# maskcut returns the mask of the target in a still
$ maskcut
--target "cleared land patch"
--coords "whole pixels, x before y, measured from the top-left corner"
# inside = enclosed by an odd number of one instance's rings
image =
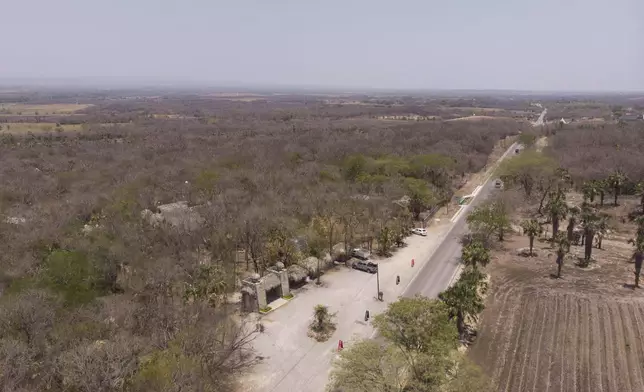
[[[0,115],[23,115],[27,116],[42,115],[71,114],[75,112],[93,106],[89,104],[28,104],[12,103],[10,104],[0,104]]]
[[[495,116],[475,115],[471,115],[473,116],[462,117],[446,120],[444,121],[473,121],[492,120],[508,120],[512,118],[508,117]]]

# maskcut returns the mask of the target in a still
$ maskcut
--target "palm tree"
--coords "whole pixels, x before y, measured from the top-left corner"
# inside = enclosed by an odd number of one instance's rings
[[[484,308],[484,301],[482,296],[487,289],[487,284],[485,281],[485,275],[477,269],[469,267],[465,269],[458,281],[452,286],[438,295],[439,299],[445,303],[450,310],[450,317],[455,318],[458,331],[462,340],[465,336],[466,329],[465,320],[467,316],[476,319],[478,315]]]
[[[556,179],[557,183],[557,192],[565,192],[568,188],[572,188],[574,184],[572,177],[567,169],[563,168],[557,168],[555,172]]]
[[[572,243],[574,230],[576,223],[577,225],[577,220],[581,212],[580,208],[576,206],[571,206],[573,207],[568,208],[568,219],[567,234],[567,238],[570,243]]]
[[[490,255],[489,250],[485,247],[483,243],[475,240],[469,243],[463,247],[461,257],[464,264],[471,267],[475,268],[479,265],[486,266],[490,261]]]
[[[588,201],[589,203],[593,203],[595,199],[595,197],[599,192],[596,181],[592,180],[585,182],[582,187],[583,197],[584,195],[584,201]]]
[[[530,255],[531,257],[533,254],[533,246],[535,237],[541,234],[543,230],[539,222],[536,219],[524,220],[521,225],[523,230],[523,233],[529,237]]]
[[[606,187],[607,189],[607,184],[606,180],[594,180],[598,192],[600,196],[600,207],[603,207],[604,203],[605,193]]]
[[[635,188],[635,190],[636,194],[640,195],[640,207],[643,213],[644,213],[644,181],[639,181],[641,182],[638,182]]]
[[[644,258],[644,240],[639,240],[641,241],[636,241],[635,246],[635,250],[633,256],[635,263],[635,269],[634,273],[635,277],[635,287],[639,287],[639,283],[640,275]]]
[[[562,233],[559,233],[553,242],[557,244],[557,257],[556,261],[557,265],[557,278],[561,278],[561,273],[562,267],[564,263],[565,255],[569,250],[570,244],[567,239],[567,236]]]
[[[587,207],[582,212],[582,223],[584,234],[582,239],[582,243],[585,247],[584,260],[586,264],[590,262],[592,254],[592,246],[594,237],[597,232],[599,228],[600,218],[594,209]]]
[[[565,219],[568,211],[568,207],[565,200],[565,194],[562,192],[551,192],[548,203],[546,206],[546,210],[552,221],[552,225],[553,231],[552,236],[553,242],[559,231],[560,220]]]
[[[638,226],[636,234],[636,240],[639,241],[643,241],[644,243],[644,215],[640,216],[635,219],[635,222]]]
[[[606,186],[611,189],[614,196],[614,205],[617,206],[618,204],[618,198],[621,189],[627,177],[620,171],[622,170],[617,170],[607,178],[606,182]]]
[[[643,262],[644,258],[644,216],[639,216],[636,220],[638,227],[636,233],[636,238],[628,241],[628,242],[636,246],[632,257],[635,262],[635,269],[634,273],[635,277],[635,287],[639,287],[639,281]]]
[[[597,247],[598,249],[602,249],[602,240],[607,233],[608,229],[608,221],[609,217],[605,214],[601,214],[598,218],[597,225]]]

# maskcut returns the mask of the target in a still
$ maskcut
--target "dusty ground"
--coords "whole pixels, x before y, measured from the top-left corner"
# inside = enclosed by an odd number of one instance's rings
[[[575,255],[567,259],[562,272],[562,279],[554,279],[551,275],[556,273],[555,253],[547,242],[535,241],[538,257],[527,258],[515,255],[516,249],[529,246],[527,237],[515,235],[503,244],[503,249],[496,251],[494,260],[488,268],[492,276],[491,290],[481,321],[478,338],[469,353],[499,384],[499,391],[594,391],[613,392],[644,391],[644,289],[633,290],[633,265],[630,261],[632,247],[625,242],[634,233],[634,226],[615,219],[615,230],[603,243],[603,250],[593,249],[593,256],[596,260],[588,269],[575,266]],[[604,212],[620,215],[633,206],[636,201],[632,200],[617,208],[605,207]],[[583,255],[582,247],[572,246],[571,254]]]

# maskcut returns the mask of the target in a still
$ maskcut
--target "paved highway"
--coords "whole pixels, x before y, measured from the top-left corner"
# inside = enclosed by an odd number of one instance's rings
[[[460,240],[468,231],[466,220],[467,214],[472,208],[488,198],[495,189],[494,184],[496,177],[492,176],[486,180],[476,195],[456,218],[452,226],[446,233],[444,237],[431,255],[428,261],[412,280],[406,288],[403,295],[407,297],[412,297],[418,293],[428,297],[433,298],[448,287],[457,276],[461,266],[460,262],[461,248]],[[515,143],[507,150],[497,164],[509,155],[513,154],[518,145]]]
[[[544,109],[537,120],[531,125],[536,126],[546,125],[545,124],[545,116],[547,113],[547,108],[544,108]]]

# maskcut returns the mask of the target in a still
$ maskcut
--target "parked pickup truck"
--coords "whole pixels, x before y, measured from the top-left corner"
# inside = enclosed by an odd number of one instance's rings
[[[372,262],[366,261],[359,261],[352,264],[352,268],[373,274],[377,272],[378,268],[378,265]]]

